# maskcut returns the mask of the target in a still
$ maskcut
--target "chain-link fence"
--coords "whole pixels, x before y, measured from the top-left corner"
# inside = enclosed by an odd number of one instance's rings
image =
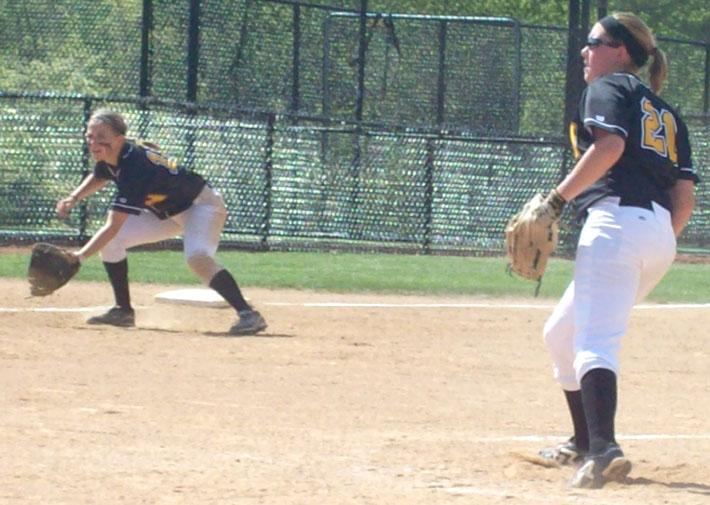
[[[535,190],[548,189],[570,165],[562,139],[568,30],[560,27],[528,25],[513,19],[380,14],[357,12],[358,2],[342,2],[342,8],[284,0],[138,0],[122,2],[0,2],[0,199],[0,237],[6,240],[44,236],[84,239],[101,224],[109,195],[90,200],[67,224],[54,218],[54,203],[80,181],[90,168],[82,136],[90,109],[102,103],[125,113],[134,135],[158,142],[169,154],[206,175],[225,194],[231,214],[224,234],[227,241],[274,247],[367,247],[446,251],[498,252],[501,248],[501,231],[506,218]],[[708,44],[660,38],[670,58],[670,79],[664,97],[687,115],[697,166],[705,180],[710,152],[708,144]],[[707,248],[710,220],[707,189],[700,187],[697,210],[683,240],[685,246]]]
[[[446,135],[436,131],[411,132],[364,128],[355,123],[334,123],[274,114],[241,111],[238,120],[232,110],[213,107],[185,108],[173,103],[108,100],[39,96],[35,97],[3,95],[0,100],[4,112],[0,125],[0,153],[7,167],[1,171],[0,206],[3,210],[1,235],[16,238],[44,236],[69,239],[84,238],[101,225],[111,197],[111,190],[91,199],[65,223],[54,216],[54,203],[72,189],[91,168],[81,138],[88,112],[96,106],[108,106],[122,113],[136,133],[161,145],[165,152],[202,174],[223,194],[231,213],[225,229],[226,238],[254,247],[289,248],[348,246],[424,251],[450,250],[499,251],[502,247],[501,231],[512,209],[521,205],[533,189],[548,189],[567,167],[566,148],[557,141]]]

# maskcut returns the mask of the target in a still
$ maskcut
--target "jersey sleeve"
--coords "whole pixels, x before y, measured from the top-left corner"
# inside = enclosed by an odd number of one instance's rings
[[[603,76],[588,86],[581,119],[584,126],[591,134],[592,126],[627,138],[630,131],[629,118],[627,113],[628,107],[628,91],[618,84]]]
[[[120,166],[120,172],[117,182],[117,193],[111,205],[112,210],[137,215],[141,214],[145,208],[145,200],[148,189],[151,174],[144,163],[143,158],[135,149],[131,149],[126,155]]]
[[[132,188],[121,188],[118,192],[111,204],[111,209],[117,211],[130,214],[137,215],[141,214],[145,206],[144,205],[145,193],[141,191],[137,191]]]
[[[111,175],[105,163],[100,162],[95,164],[93,171],[93,174],[96,178],[105,180],[108,179],[112,179]]]
[[[677,143],[678,155],[678,170],[677,179],[691,180],[696,184],[701,182],[693,165],[691,148],[689,138],[689,134],[684,121],[677,119],[678,127]]]

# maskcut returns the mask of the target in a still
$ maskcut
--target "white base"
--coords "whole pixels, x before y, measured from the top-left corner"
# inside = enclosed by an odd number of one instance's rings
[[[189,288],[187,289],[181,289],[162,292],[155,295],[155,301],[159,303],[182,305],[216,307],[215,308],[229,307],[229,304],[215,291],[211,289],[201,288]]]

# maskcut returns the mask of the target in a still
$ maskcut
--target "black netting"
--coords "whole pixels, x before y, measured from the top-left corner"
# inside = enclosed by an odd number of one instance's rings
[[[0,210],[2,217],[2,232],[13,234],[47,234],[74,235],[80,230],[78,221],[67,225],[57,220],[54,209],[56,201],[68,194],[81,180],[85,165],[83,155],[83,103],[52,100],[5,99],[1,101],[0,118]]]
[[[90,200],[65,223],[54,216],[54,202],[75,186],[90,167],[82,137],[87,114],[99,104],[124,112],[133,134],[159,143],[167,153],[206,175],[223,193],[230,211],[224,238],[283,247],[383,245],[429,250],[500,251],[502,223],[535,190],[546,190],[571,163],[562,144],[568,32],[567,28],[523,24],[511,19],[369,13],[361,18],[358,0],[201,0],[197,24],[190,1],[142,0],[108,3],[57,1],[0,2],[0,238],[50,236],[83,239],[99,227],[113,192],[107,191]],[[658,37],[671,65],[664,97],[688,119],[696,166],[705,180],[710,156],[707,102],[707,45]],[[682,244],[707,249],[710,222],[707,183],[699,186],[696,210]],[[571,233],[562,235],[565,247],[574,241]],[[386,8],[385,2],[371,1],[371,9]],[[366,44],[365,60],[359,61],[360,44]],[[364,39],[360,39],[361,19],[365,20]],[[362,90],[358,85],[360,69],[364,70]]]
[[[446,43],[446,68],[444,81],[446,85],[444,125],[450,128],[470,130],[478,133],[494,131],[501,135],[518,133],[521,67],[520,50],[520,29],[517,24],[508,22],[465,22],[447,22]]]
[[[3,236],[49,235],[73,238],[92,234],[102,223],[114,189],[106,189],[75,212],[67,223],[55,217],[54,203],[74,188],[91,167],[84,155],[83,136],[87,109],[104,105],[122,113],[130,126],[129,136],[149,139],[161,146],[165,154],[204,175],[224,196],[230,212],[224,235],[266,243],[304,239],[313,241],[396,244],[427,250],[467,249],[481,251],[501,250],[501,229],[512,209],[518,207],[534,189],[548,188],[564,169],[564,146],[538,141],[501,141],[425,134],[408,134],[379,130],[359,130],[354,123],[335,128],[313,121],[296,124],[293,118],[215,110],[175,110],[175,106],[152,104],[149,108],[126,101],[63,99],[59,98],[2,99],[2,139],[11,139],[0,144],[2,159],[2,208],[7,210],[0,231]]]
[[[555,143],[515,141],[509,142],[493,142],[486,140],[474,140],[460,139],[438,142],[436,169],[434,180],[434,216],[435,244],[481,250],[503,250],[503,238],[502,231],[511,215],[511,209],[519,209],[537,191],[548,191],[567,167],[564,146]]]
[[[153,28],[151,32],[150,61],[150,79],[152,95],[164,98],[182,100],[187,97],[187,69],[189,10],[188,2],[178,2],[171,0],[153,0],[154,5],[153,14]]]
[[[137,2],[125,9],[118,4],[83,2],[79,4],[72,0],[57,0],[50,2],[28,1],[0,2],[0,67],[0,89],[16,91],[38,91],[73,92],[99,94],[137,94],[139,87],[141,44],[141,4]]]
[[[567,30],[545,27],[523,26],[521,30],[522,73],[520,85],[521,90],[520,111],[520,135],[546,135],[557,136],[562,134],[565,104],[565,87],[567,43]]]
[[[368,17],[365,37],[367,45],[363,102],[363,120],[384,124],[403,124],[461,129],[472,132],[493,131],[503,134],[517,133],[520,103],[520,28],[514,21],[489,19],[375,15]],[[355,119],[358,76],[359,15],[354,14],[333,14],[328,18],[325,31],[324,78],[324,111],[326,115],[346,119]]]
[[[688,226],[684,231],[680,241],[685,245],[690,245],[706,249],[710,248],[710,191],[708,163],[710,159],[710,116],[702,117],[689,117],[685,119],[690,133],[694,165],[701,178],[701,183],[696,188],[696,205]]]
[[[228,2],[216,1],[203,1],[203,15],[201,19],[201,30],[200,87],[198,96],[201,101],[214,101],[228,103],[247,103],[254,107],[278,110],[288,110],[292,86],[292,6],[250,1]]]
[[[696,113],[703,110],[703,107],[707,107],[702,90],[707,94],[707,66],[709,46],[707,45],[685,43],[659,37],[658,45],[667,54],[669,78],[665,87],[662,92],[662,97],[682,113]]]

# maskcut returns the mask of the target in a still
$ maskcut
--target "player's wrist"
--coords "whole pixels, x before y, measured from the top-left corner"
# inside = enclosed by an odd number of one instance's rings
[[[552,189],[545,199],[546,205],[553,210],[556,217],[559,217],[562,213],[567,202],[567,201],[561,194],[556,188]]]
[[[560,192],[559,192],[557,188],[553,188],[550,193],[550,197],[563,204],[567,204],[567,198],[566,200]]]

